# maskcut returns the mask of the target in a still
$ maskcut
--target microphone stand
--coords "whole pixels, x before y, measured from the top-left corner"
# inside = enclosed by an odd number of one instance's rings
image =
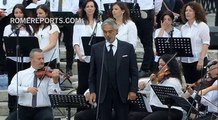
[[[173,44],[172,41],[173,43],[173,38],[174,26],[172,24],[172,30],[170,32],[170,53],[173,54]]]
[[[97,29],[97,25],[99,21],[100,20],[96,20],[96,24],[93,31],[91,35],[91,37],[88,44],[90,46],[94,43],[96,42],[92,40],[96,37]]]
[[[19,42],[19,35],[20,29],[22,26],[22,25],[18,27],[13,31],[12,32],[12,33],[7,36],[10,37],[14,34],[16,34],[16,65],[17,79],[17,106],[16,104],[17,110],[17,120],[19,120],[19,115],[18,100],[18,80],[19,76],[18,78],[19,74],[18,76],[19,68],[19,62],[18,64],[19,60],[20,47]]]
[[[100,79],[99,87],[98,94],[97,106],[96,115],[96,120],[99,120],[99,114],[100,100],[101,91],[102,85],[103,71],[104,66],[103,68],[104,64],[105,54],[106,45],[106,41],[103,47],[102,60],[101,68]]]

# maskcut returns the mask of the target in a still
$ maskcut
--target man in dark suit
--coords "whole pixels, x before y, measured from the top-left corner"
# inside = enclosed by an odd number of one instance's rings
[[[92,104],[97,101],[97,117],[101,120],[111,120],[111,114],[113,108],[115,112],[115,120],[127,120],[128,110],[128,105],[127,100],[135,100],[136,96],[138,80],[138,71],[135,51],[132,45],[126,42],[121,41],[116,39],[116,35],[118,31],[118,27],[116,23],[113,19],[106,19],[102,24],[102,28],[106,41],[101,42],[96,44],[92,46],[91,51],[91,61],[90,65],[89,84],[90,93],[89,103]]]

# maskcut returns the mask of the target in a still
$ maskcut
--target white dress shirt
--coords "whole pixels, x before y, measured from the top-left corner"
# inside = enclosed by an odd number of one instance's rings
[[[136,26],[134,22],[130,20],[129,20],[125,23],[127,24],[124,24],[120,25],[118,30],[118,34],[116,36],[118,40],[119,38],[119,40],[127,42],[133,45],[135,49],[137,42],[138,38],[137,34],[137,30]]]
[[[34,35],[38,38],[38,40],[40,49],[43,49],[49,44],[50,36],[52,33],[56,32],[60,33],[60,31],[57,25],[55,24],[50,24],[52,25],[48,25],[46,28],[42,29],[42,27],[38,29],[40,30]],[[44,61],[47,62],[51,61],[55,59],[59,60],[59,41],[57,40],[56,46],[49,51],[44,53]],[[52,58],[53,53],[54,53],[54,55]],[[55,51],[55,54],[54,52]]]
[[[155,9],[155,13],[158,13],[161,9],[163,0],[155,0],[155,3],[154,0],[137,0],[138,5],[139,3],[140,9],[141,10],[148,10]],[[118,0],[95,0],[97,3],[99,7],[99,9],[104,11],[104,7],[103,4],[110,3],[114,3]],[[134,0],[120,0],[123,2],[134,3]]]
[[[114,56],[117,50],[118,44],[118,42],[116,38],[113,43],[109,43],[106,39],[106,45],[108,53],[110,49],[110,45],[112,44],[113,46],[112,45],[113,54]]]
[[[35,3],[33,3],[33,2],[29,4],[26,8],[27,9],[33,9],[37,7],[39,5],[47,3],[46,2],[46,0],[39,0]]]
[[[18,36],[14,33],[13,32],[15,31],[12,31],[11,26],[12,28],[11,24],[10,24],[6,26],[4,30],[3,36],[6,37],[10,36],[9,35],[14,37]],[[23,36],[21,37],[26,36],[30,36],[28,32],[27,32],[25,28],[21,27],[19,31],[19,36]],[[23,62],[27,62],[25,63],[30,62],[29,57],[23,57]],[[15,57],[6,57],[14,61],[17,61],[17,58]],[[22,61],[20,56],[18,59],[19,63],[20,62]],[[30,27],[30,28],[33,33],[33,30],[31,26]],[[13,34],[11,34],[12,32]]]
[[[18,104],[22,106],[32,107],[32,97],[33,95],[31,93],[27,92],[28,87],[32,87],[33,85],[34,77],[34,73],[35,69],[32,67],[29,68],[21,71],[20,71],[13,77],[11,83],[8,87],[8,93],[11,95],[17,95],[17,85],[18,87],[18,96],[19,96],[18,100]],[[48,95],[51,94],[55,94],[60,93],[60,88],[58,83],[56,84],[55,85],[52,79],[53,78],[50,78],[46,77],[42,80],[37,79],[38,92],[37,93],[37,106],[35,107],[40,107],[51,106],[50,100]],[[18,76],[18,81],[17,79]]]
[[[79,6],[79,0],[62,0],[62,12],[71,12],[75,14],[76,14],[77,10],[78,12]],[[57,12],[58,11],[59,1],[60,0],[50,0],[50,10],[53,12]]]
[[[187,23],[181,27],[181,31],[182,37],[187,37],[191,38],[191,42],[193,57],[181,57],[181,61],[185,63],[191,63],[195,62],[199,60],[201,51],[202,49],[202,45],[205,44],[209,45],[210,43],[210,37],[209,28],[207,24],[203,22],[198,23],[195,21],[190,27],[188,23]]]
[[[92,34],[94,30],[96,24],[96,20],[94,23],[93,27],[92,27],[89,25],[85,25],[84,21],[82,20],[80,20],[76,22],[74,26],[73,35],[73,46],[78,45],[79,45],[80,49],[80,51],[84,57],[85,62],[89,63],[90,61],[90,56],[85,56],[83,45],[81,37],[86,36],[90,37]],[[103,36],[103,33],[101,27],[101,23],[97,23],[96,34],[96,36]],[[76,53],[75,59],[79,59],[78,55]]]
[[[218,113],[218,90],[212,90],[214,91],[209,91],[206,95],[202,96],[201,103],[205,105],[206,106],[208,106],[208,112],[213,112]],[[218,80],[217,80],[212,84],[214,85],[218,85]]]
[[[174,78],[170,77],[170,78],[165,80],[163,83],[157,85],[164,86],[173,87],[175,89],[179,96],[183,95],[182,86],[180,82],[177,78]],[[153,106],[164,108],[168,108],[168,107],[167,105],[163,105],[153,90],[154,89],[150,89],[150,105],[155,105]],[[173,108],[183,111],[183,109],[181,107],[175,106],[170,107]],[[150,85],[148,87],[152,88],[151,87]],[[150,82],[149,82],[149,84],[152,84]]]
[[[0,3],[0,9],[5,9],[6,14],[5,12],[6,16],[12,13],[13,7],[17,4],[22,4],[23,0],[7,0],[7,2],[4,6],[3,1],[4,0],[1,0]]]

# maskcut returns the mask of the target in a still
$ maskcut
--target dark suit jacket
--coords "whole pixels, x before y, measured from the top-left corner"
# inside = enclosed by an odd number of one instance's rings
[[[138,88],[138,71],[135,52],[134,47],[130,44],[126,42],[120,41],[118,39],[117,52],[116,50],[117,58],[117,67],[116,71],[117,75],[117,85],[121,100],[125,103],[127,101],[128,93],[131,92],[137,92]],[[103,41],[92,46],[91,51],[90,74],[89,72],[89,88],[91,93],[96,93],[98,99],[98,93],[100,85],[101,71],[103,72],[102,77],[101,88],[100,103],[102,103],[105,97],[106,92],[107,88],[107,76],[108,78],[107,69],[107,60],[105,56],[105,51],[107,51],[106,47],[105,46],[105,41]],[[102,65],[102,60],[103,62],[103,68]],[[103,58],[104,55],[104,60]]]

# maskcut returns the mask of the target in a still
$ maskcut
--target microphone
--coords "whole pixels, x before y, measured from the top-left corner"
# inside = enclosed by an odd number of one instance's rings
[[[213,65],[216,65],[218,63],[217,60],[213,60],[211,61],[205,66],[203,67],[205,68],[209,68]]]

